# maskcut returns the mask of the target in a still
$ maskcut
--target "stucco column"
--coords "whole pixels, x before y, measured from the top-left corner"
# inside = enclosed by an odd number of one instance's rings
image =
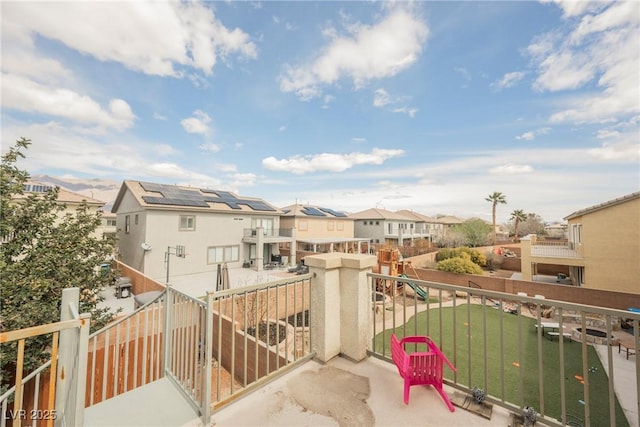
[[[309,270],[312,275],[310,291],[310,304],[311,320],[310,325],[312,340],[312,346],[311,350],[316,352],[316,357],[321,361],[326,362],[340,353],[340,275],[341,258],[336,254],[324,254],[320,255],[305,256],[305,265],[309,266]]]
[[[292,228],[291,231],[290,253],[289,262],[289,266],[293,266],[296,265],[297,249],[297,232],[296,228]]]
[[[256,239],[257,237],[256,246],[256,257],[255,264],[256,262],[257,271],[262,271],[264,262],[264,231],[263,227],[257,227],[256,232]]]
[[[305,264],[309,266],[310,272],[313,276],[311,284],[311,333],[313,337],[312,349],[316,352],[318,360],[325,362],[340,354],[357,361],[366,357],[371,323],[372,322],[371,295],[366,275],[378,261],[375,256],[355,254],[336,253],[305,256]]]
[[[522,280],[527,281],[532,281],[533,277],[533,271],[531,249],[532,243],[534,243],[536,238],[536,234],[530,234],[520,239],[521,249],[521,264]]]

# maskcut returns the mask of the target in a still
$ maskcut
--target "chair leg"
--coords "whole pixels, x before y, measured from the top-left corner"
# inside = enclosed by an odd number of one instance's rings
[[[436,387],[436,389],[441,396],[445,402],[451,413],[455,411],[455,409],[453,405],[450,401],[447,394],[446,393],[441,386],[440,387]]]
[[[405,379],[404,386],[404,403],[407,404],[408,404],[409,401],[410,389],[411,384],[409,380],[407,379]]]

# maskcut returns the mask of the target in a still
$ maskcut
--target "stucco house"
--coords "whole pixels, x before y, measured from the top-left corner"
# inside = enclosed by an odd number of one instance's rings
[[[410,245],[415,238],[424,239],[428,238],[428,233],[419,233],[416,229],[416,221],[412,218],[397,213],[382,209],[374,208],[349,215],[355,220],[355,237],[362,238],[369,238],[372,244],[384,244],[400,246]]]
[[[298,204],[294,204],[281,208],[283,213],[280,219],[281,227],[289,229],[295,229],[296,241],[295,246],[291,247],[286,243],[283,251],[289,252],[291,257],[295,259],[310,253],[326,253],[330,252],[359,253],[368,250],[369,238],[354,238],[354,219],[345,213],[328,208],[317,206]]]
[[[77,209],[84,203],[87,207],[89,212],[93,214],[97,212],[104,212],[100,209],[107,203],[58,186],[58,193],[56,201],[59,205],[63,205],[64,209],[57,213],[57,216],[61,218],[68,214],[75,215]],[[33,194],[44,194],[53,190],[56,186],[50,185],[45,183],[34,181],[28,181],[23,188],[24,193],[13,198],[13,201],[18,202],[22,199],[24,199]],[[115,227],[112,229],[102,225],[106,222],[102,220],[102,224],[95,230],[95,237],[102,237],[111,232],[115,231]]]
[[[563,219],[567,221],[568,244],[539,241],[535,235],[526,236],[521,242],[523,280],[532,280],[538,264],[548,264],[568,266],[570,274],[568,278],[572,284],[588,288],[640,294],[640,191],[574,212]]]
[[[279,244],[293,241],[292,230],[280,229],[280,217],[282,211],[261,199],[241,196],[231,192],[134,181],[124,181],[111,210],[117,215],[117,229],[119,256],[123,262],[153,278],[165,281],[167,269],[166,258],[184,246],[187,257],[179,260],[170,259],[171,276],[216,271],[219,264],[226,263],[229,268],[248,267],[260,270],[270,261],[272,255],[279,255]]]
[[[426,239],[430,242],[432,242],[433,238],[436,234],[436,229],[437,229],[434,218],[409,210],[400,210],[395,212],[405,217],[410,218],[414,220],[414,227],[411,234],[421,239]]]

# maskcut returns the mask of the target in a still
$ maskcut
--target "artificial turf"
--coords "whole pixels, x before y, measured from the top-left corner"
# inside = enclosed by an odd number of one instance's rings
[[[430,309],[409,319],[405,325],[395,329],[396,335],[400,337],[407,335],[428,335],[439,345],[444,353],[456,367],[455,381],[471,388],[480,387],[493,397],[517,405],[532,406],[541,414],[543,409],[539,395],[543,393],[544,415],[557,419],[561,418],[561,379],[565,384],[566,412],[570,420],[584,422],[586,415],[585,383],[589,384],[589,401],[590,421],[593,426],[610,426],[608,378],[593,347],[587,346],[587,371],[583,372],[582,344],[568,340],[563,341],[565,377],[561,378],[558,336],[552,340],[541,336],[542,351],[542,393],[539,384],[538,334],[535,326],[535,319],[511,314],[486,306],[476,305],[462,305],[455,308]],[[376,352],[385,351],[388,357],[390,335],[395,330],[386,330],[375,337]],[[616,397],[615,402],[615,418],[617,426],[629,426],[628,422]],[[454,381],[454,374],[445,365],[445,378]],[[454,340],[454,314],[455,318],[455,345],[458,352],[453,352]],[[487,372],[485,381],[485,359],[487,363]],[[469,363],[469,353],[472,359],[471,367]],[[483,310],[486,317],[483,325]],[[517,343],[520,335],[522,343]],[[522,385],[522,398],[519,391]],[[470,343],[471,351],[467,351]],[[501,342],[500,329],[503,337]]]

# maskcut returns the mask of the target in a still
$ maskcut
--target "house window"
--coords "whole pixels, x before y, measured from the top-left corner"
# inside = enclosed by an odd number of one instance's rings
[[[208,247],[207,260],[207,264],[213,264],[225,262],[234,262],[239,260],[239,245],[233,245],[231,246],[224,246]]]
[[[111,227],[115,227],[117,224],[115,219],[107,219],[106,222],[106,226]]]
[[[139,216],[137,213],[134,217],[134,224],[137,225],[139,224]]]
[[[298,226],[299,224],[299,230],[302,231],[307,231],[308,229],[308,222],[305,220],[300,220]]]
[[[379,225],[379,221],[375,221],[375,225]]]
[[[130,232],[130,217],[131,216],[127,215],[125,217],[125,234],[129,234]]]
[[[191,215],[180,215],[180,223],[179,230],[182,231],[194,231],[195,229],[195,216]]]
[[[342,221],[338,221],[340,222],[337,222],[336,227],[337,231],[343,231],[344,229],[344,223]]]
[[[327,230],[329,231],[333,231],[335,226],[334,222],[332,221],[328,221],[327,224]]]

